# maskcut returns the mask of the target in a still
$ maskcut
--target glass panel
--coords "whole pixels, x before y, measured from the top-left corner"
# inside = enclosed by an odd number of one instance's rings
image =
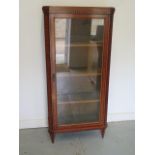
[[[99,121],[99,112],[100,92],[101,70],[101,59],[103,39],[103,33],[104,19],[87,19],[55,18],[55,29],[56,33],[55,37],[56,43],[56,74],[57,96],[58,120],[58,125],[65,124],[69,124],[84,123],[95,122]]]

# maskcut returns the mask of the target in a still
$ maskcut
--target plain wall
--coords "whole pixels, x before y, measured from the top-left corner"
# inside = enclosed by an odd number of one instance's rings
[[[113,33],[110,76],[109,95],[108,122],[109,121],[131,120],[134,119],[134,52],[134,0],[84,0],[86,1],[80,0],[76,1],[66,0],[20,0],[20,67],[20,99],[19,97],[20,104],[20,128],[24,128],[43,127],[47,126],[47,98],[46,83],[45,60],[44,42],[43,19],[42,6],[46,5],[67,6],[112,6],[116,9],[114,17]]]

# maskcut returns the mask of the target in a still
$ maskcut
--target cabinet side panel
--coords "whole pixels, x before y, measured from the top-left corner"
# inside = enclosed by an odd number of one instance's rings
[[[106,75],[105,80],[105,100],[104,115],[104,123],[106,127],[107,125],[107,118],[108,104],[108,100],[109,84],[110,68],[111,52],[112,36],[113,20],[113,15],[109,15],[106,21],[106,23],[108,28],[107,33],[107,37],[106,35],[107,40],[106,45],[107,43],[106,48],[106,61],[105,70],[106,74],[104,75]]]
[[[45,12],[44,13],[44,26],[45,42],[45,48],[46,64],[46,71],[47,85],[47,89],[48,105],[48,121],[49,131],[51,132],[53,127],[52,126],[52,93],[51,78],[51,67],[50,52],[50,43],[49,28],[49,14]]]
[[[49,17],[49,26],[50,42],[50,55],[51,61],[50,59],[51,69],[51,74],[52,78],[51,76],[52,82],[51,80],[52,84],[51,82],[52,92],[52,119],[53,133],[55,129],[56,129],[57,125],[57,97],[56,88],[57,90],[56,81],[56,67],[55,67],[56,62],[55,58],[56,60],[55,47],[55,18],[53,14],[50,14]]]

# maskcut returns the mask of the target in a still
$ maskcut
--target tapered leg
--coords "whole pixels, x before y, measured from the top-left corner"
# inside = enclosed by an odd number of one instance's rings
[[[55,133],[54,132],[50,132],[49,130],[49,132],[51,139],[52,143],[54,143],[55,139]]]
[[[103,129],[105,128],[101,129],[101,135],[103,139],[104,137],[105,129]]]
[[[52,143],[54,143],[55,139],[55,133],[53,132],[52,131],[51,136]]]

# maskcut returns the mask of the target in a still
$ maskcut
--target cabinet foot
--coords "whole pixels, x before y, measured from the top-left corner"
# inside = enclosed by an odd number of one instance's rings
[[[54,132],[50,132],[50,135],[52,143],[54,143],[55,139],[55,133]]]
[[[101,135],[103,139],[104,137],[105,129],[101,129],[100,132],[101,130]]]

